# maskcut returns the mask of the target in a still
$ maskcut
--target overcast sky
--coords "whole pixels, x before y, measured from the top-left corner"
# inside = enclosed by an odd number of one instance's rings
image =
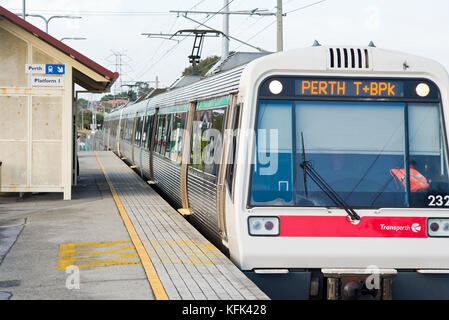
[[[175,14],[170,14],[169,10],[186,10],[217,11],[223,8],[223,0],[26,0],[27,14],[38,14],[48,17],[60,14],[82,16],[82,19],[53,19],[49,25],[49,33],[59,39],[63,37],[84,37],[88,40],[66,40],[66,44],[115,72],[113,52],[123,53],[122,83],[140,80],[145,81],[154,80],[157,74],[162,85],[169,85],[180,76],[183,69],[189,65],[188,58],[192,48],[193,38],[179,38],[180,42],[146,38],[140,33],[172,33],[178,30],[197,28],[197,24]],[[449,69],[449,0],[327,0],[303,9],[295,10],[315,3],[320,0],[284,0],[284,12],[288,13],[284,20],[284,50],[310,46],[316,38],[321,44],[367,45],[371,39],[377,47],[402,51],[435,59]],[[275,17],[239,16],[235,15],[230,17],[230,35],[269,51],[276,51],[276,30]],[[260,8],[275,12],[276,0],[230,0],[230,11]],[[221,55],[221,40],[217,38],[206,38],[202,56]],[[222,16],[191,15],[194,19],[202,21],[207,20],[206,24],[218,29],[222,29]],[[0,0],[0,5],[14,12],[22,12],[22,0]],[[249,51],[255,50],[231,40],[230,50]],[[45,25],[42,19],[28,16],[27,21],[44,30]]]

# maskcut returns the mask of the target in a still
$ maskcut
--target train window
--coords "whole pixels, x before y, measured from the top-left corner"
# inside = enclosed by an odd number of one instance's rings
[[[292,101],[265,101],[260,103],[257,121],[257,133],[255,159],[252,172],[251,195],[251,204],[254,205],[294,205],[293,180],[293,156],[292,106]]]
[[[140,146],[141,130],[142,122],[141,124],[142,119],[143,118],[139,117],[134,121],[136,121],[135,128],[134,138],[135,140],[135,146],[138,147]]]
[[[222,136],[224,128],[224,121],[226,112],[226,108],[217,108],[215,109],[199,110],[195,112],[192,129],[192,144],[191,163],[193,167],[212,175],[217,175],[218,167],[221,161],[222,149]]]
[[[144,118],[142,115],[140,118],[139,116],[138,131],[138,137],[137,137],[138,145],[140,148],[143,137],[143,136],[142,132],[144,124]]]
[[[163,153],[166,157],[170,157],[170,153],[172,148],[172,146],[170,142],[170,137],[173,125],[173,114],[167,114],[166,119],[166,130],[165,134],[164,139],[165,152]]]
[[[166,134],[166,128],[167,126],[166,121],[167,119],[167,115],[159,115],[158,118],[157,131],[155,148],[155,152],[156,152],[160,154],[165,154]]]
[[[151,140],[153,129],[154,115],[150,115],[149,117],[148,115],[147,124],[146,134],[147,136],[147,144],[146,148],[149,150],[150,150],[151,142]]]
[[[173,114],[172,121],[172,129],[170,135],[170,160],[180,163],[182,158],[183,142],[183,137],[187,116],[187,112],[182,112],[184,113],[179,113]]]
[[[121,131],[120,134],[121,137],[119,137],[123,140],[125,140],[126,136],[126,127],[127,119],[122,119],[121,123],[120,124],[120,128],[121,126],[120,131]]]
[[[448,206],[442,199],[449,199],[449,180],[447,146],[440,106],[436,104],[423,103],[375,102],[298,101],[294,102],[269,100],[259,102],[255,162],[253,166],[250,205],[285,205],[331,207],[337,206],[329,197],[301,168],[301,161],[307,160],[325,181],[350,205],[356,208],[408,207]],[[438,195],[442,201],[437,202]]]
[[[142,134],[141,143],[141,147],[146,147],[147,131],[146,132],[147,128],[148,124],[147,125],[148,118],[149,117],[145,116],[141,118],[143,119],[142,121],[141,136]]]
[[[410,160],[409,165],[410,169],[410,205],[414,207],[426,207],[431,205],[429,197],[438,195],[443,196],[449,195],[449,183],[446,144],[442,121],[438,104],[409,104],[408,108],[409,126],[409,146]],[[441,206],[448,206],[446,202]],[[439,204],[435,202],[436,207]]]
[[[314,168],[333,189],[350,205],[356,207],[402,207],[407,205],[407,198],[405,190],[397,187],[392,176],[392,169],[403,168],[405,159],[405,148],[404,103],[364,102],[305,102],[296,102],[295,110],[296,116],[296,159],[295,163],[296,173],[296,201],[298,206],[318,206],[335,207],[336,205],[321,188],[310,179],[299,166],[303,158],[311,162]],[[304,141],[304,153],[303,150],[302,137]]]
[[[128,127],[127,125],[128,131],[128,142],[131,143],[132,143],[133,134],[134,126],[134,117],[129,117],[128,120]]]

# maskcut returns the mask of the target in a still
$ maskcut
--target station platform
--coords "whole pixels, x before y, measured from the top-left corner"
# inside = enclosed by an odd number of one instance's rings
[[[112,152],[81,152],[79,156],[81,176],[80,185],[74,188],[73,200],[53,199],[51,194],[34,195],[20,202],[13,201],[0,197],[0,238],[4,227],[9,238],[10,247],[0,251],[0,298],[19,299],[145,299],[168,300],[245,300],[269,299],[266,295],[253,283],[222,253],[205,238],[141,178]],[[77,287],[73,285],[74,268],[79,270],[80,283]]]

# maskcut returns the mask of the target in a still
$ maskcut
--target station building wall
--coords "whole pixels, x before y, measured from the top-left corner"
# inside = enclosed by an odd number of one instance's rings
[[[0,192],[64,192],[64,199],[70,199],[73,169],[72,152],[73,135],[72,130],[73,100],[73,92],[72,69],[70,58],[38,38],[5,20],[0,19],[0,160],[3,164],[0,168]],[[65,72],[63,76],[55,76],[64,78],[64,85],[57,87],[32,86],[32,76],[44,76],[42,75],[25,73],[25,64],[65,64]]]

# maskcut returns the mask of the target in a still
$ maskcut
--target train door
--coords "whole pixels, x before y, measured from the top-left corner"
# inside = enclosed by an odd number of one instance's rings
[[[145,108],[145,110],[144,114],[142,118],[142,125],[140,134],[141,138],[140,148],[139,161],[139,165],[141,177],[143,177],[143,172],[144,166],[142,158],[142,155],[146,148],[147,144],[148,134],[147,135],[148,130],[147,128],[149,125],[149,117],[147,113],[148,113],[148,103]]]
[[[125,147],[129,134],[128,124],[129,120],[128,119],[128,115],[124,115],[122,116],[121,127],[120,144],[121,150],[120,148],[119,153],[120,155],[122,160],[126,160],[127,159],[126,156]]]
[[[122,130],[121,130],[123,119],[122,115],[123,113],[123,108],[120,112],[120,116],[119,116],[117,129],[116,140],[116,149],[119,156],[120,156],[120,151],[121,139]]]
[[[223,136],[223,149],[220,168],[217,183],[217,202],[218,226],[223,242],[227,243],[226,213],[226,203],[233,203],[228,201],[230,197],[230,186],[227,182],[230,173],[233,169],[233,164],[236,139],[235,138],[236,130],[238,127],[240,107],[236,103],[237,95],[232,95],[230,103]]]
[[[195,112],[196,108],[196,102],[191,102],[189,108],[187,118],[185,137],[190,137],[184,139],[182,150],[181,168],[180,183],[180,188],[182,203],[183,208],[177,210],[183,215],[190,215],[189,205],[188,201],[187,184],[187,180],[188,164],[190,163],[191,147],[191,143],[190,138],[192,135],[192,125]]]
[[[150,184],[154,184],[155,182],[153,164],[153,155],[156,144],[157,126],[158,120],[159,108],[156,108],[152,119],[151,131],[151,135],[148,137],[149,141],[149,179],[148,183]]]
[[[132,131],[131,150],[131,168],[136,168],[135,161],[135,146],[137,138],[136,136],[138,133],[138,125],[139,119],[138,112],[136,112],[133,123]]]

